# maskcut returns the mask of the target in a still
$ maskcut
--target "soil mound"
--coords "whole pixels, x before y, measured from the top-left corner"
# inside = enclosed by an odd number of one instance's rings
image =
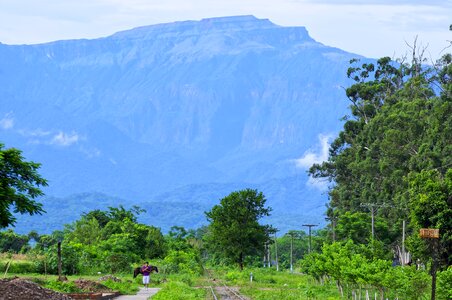
[[[56,292],[42,287],[37,284],[25,279],[17,278],[10,279],[4,279],[0,280],[0,300],[25,300],[23,299],[32,300],[41,300],[45,299],[50,300],[71,300],[73,299],[61,293]]]
[[[100,283],[94,281],[88,280],[80,279],[74,281],[75,285],[82,290],[86,292],[101,292],[105,293],[112,292],[112,290],[106,286]]]

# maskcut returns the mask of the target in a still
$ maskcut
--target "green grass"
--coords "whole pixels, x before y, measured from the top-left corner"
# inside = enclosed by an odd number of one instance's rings
[[[272,300],[313,299],[332,300],[341,299],[336,288],[333,284],[329,284],[321,285],[313,281],[309,276],[298,274],[292,274],[286,271],[277,271],[273,269],[248,269],[241,272],[237,270],[224,272],[220,272],[220,276],[226,280],[227,285],[240,287],[240,292],[244,295],[256,300]],[[250,281],[250,273],[253,273],[253,282]]]
[[[292,274],[285,271],[277,272],[273,269],[247,269],[243,271],[228,268],[214,270],[214,277],[223,280],[227,285],[239,287],[242,294],[256,300],[290,300],[294,299],[305,300],[312,299],[333,300],[340,299],[339,295],[335,286],[331,284],[320,285],[306,275]],[[153,273],[151,277],[150,287],[162,287],[160,292],[154,296],[152,300],[165,300],[169,299],[182,300],[207,299],[211,292],[205,288],[213,284],[204,276],[200,276],[184,274],[173,274],[169,275],[161,273],[157,274]],[[39,274],[7,274],[11,276],[17,276],[30,279],[45,287],[62,292],[81,292],[72,282],[78,279],[97,281],[100,276],[67,276],[69,281],[62,283],[57,281],[57,276],[53,275],[46,276]],[[142,285],[142,276],[132,279],[131,274],[116,275],[123,282],[119,283],[110,280],[101,282],[106,286],[123,294],[135,294]],[[250,272],[253,272],[253,282],[250,282]]]
[[[177,281],[172,281],[163,285],[162,290],[151,298],[154,300],[190,300],[205,299],[207,292],[205,289],[192,287],[185,283]]]

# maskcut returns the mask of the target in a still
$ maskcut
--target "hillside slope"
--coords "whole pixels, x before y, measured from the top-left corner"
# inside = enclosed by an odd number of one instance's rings
[[[312,39],[304,27],[283,27],[252,16],[238,16],[146,26],[117,33],[108,37],[91,40],[72,40],[33,45],[0,45],[0,140],[8,146],[22,149],[26,158],[42,163],[42,175],[51,182],[45,193],[52,197],[67,197],[82,193],[101,193],[124,200],[126,205],[157,201],[161,203],[175,200],[186,203],[200,203],[200,190],[216,196],[210,203],[218,200],[218,186],[254,186],[264,189],[273,184],[268,203],[281,213],[298,213],[300,208],[310,206],[299,201],[312,202],[315,207],[324,206],[326,196],[306,184],[308,179],[303,168],[297,168],[295,160],[309,151],[320,152],[319,137],[337,133],[341,126],[339,119],[345,114],[347,104],[342,87],[347,85],[346,72],[349,60],[357,56],[321,44]],[[303,214],[319,217],[319,210],[307,211]],[[310,195],[300,201],[300,189]],[[287,192],[276,192],[284,188]],[[61,209],[68,209],[61,203]]]

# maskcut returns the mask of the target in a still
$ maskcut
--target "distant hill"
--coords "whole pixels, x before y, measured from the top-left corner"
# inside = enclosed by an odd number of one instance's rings
[[[142,217],[155,225],[165,228],[180,221],[187,227],[195,227],[205,222],[203,212],[234,189],[249,187],[260,188],[267,196],[269,205],[275,209],[271,222],[278,228],[288,227],[287,218],[299,219],[299,224],[310,218],[322,222],[326,195],[307,182],[306,163],[316,155],[306,156],[304,167],[297,167],[296,160],[309,152],[318,153],[322,150],[319,137],[334,134],[341,128],[340,118],[345,114],[347,105],[342,87],[348,85],[346,75],[349,60],[358,56],[314,41],[304,27],[285,27],[251,16],[238,16],[146,26],[117,33],[108,37],[91,40],[70,40],[34,45],[0,45],[0,141],[22,150],[27,159],[42,163],[41,174],[50,181],[44,201],[48,213],[42,230],[48,231],[61,227],[61,221],[77,219],[80,211],[122,204],[126,206],[136,204],[150,207],[148,214]],[[33,218],[21,218],[18,229],[24,231],[30,230]],[[184,205],[193,209],[186,211]]]

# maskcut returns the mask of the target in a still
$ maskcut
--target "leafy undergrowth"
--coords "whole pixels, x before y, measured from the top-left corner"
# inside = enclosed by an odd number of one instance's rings
[[[206,289],[192,287],[187,284],[183,282],[177,281],[172,281],[163,285],[162,290],[151,298],[154,300],[197,300],[206,298]]]
[[[226,281],[227,285],[240,287],[240,293],[253,299],[258,300],[273,300],[312,299],[332,300],[341,299],[335,286],[331,284],[320,285],[308,276],[299,274],[292,274],[285,271],[277,271],[273,269],[247,269],[243,271],[234,270],[222,273],[221,277]],[[253,276],[253,281],[250,280],[251,272]]]
[[[135,294],[138,292],[139,288],[137,284],[131,281],[127,281],[117,282],[114,281],[109,279],[110,280],[104,281],[101,283],[114,291],[118,291],[122,294]]]

